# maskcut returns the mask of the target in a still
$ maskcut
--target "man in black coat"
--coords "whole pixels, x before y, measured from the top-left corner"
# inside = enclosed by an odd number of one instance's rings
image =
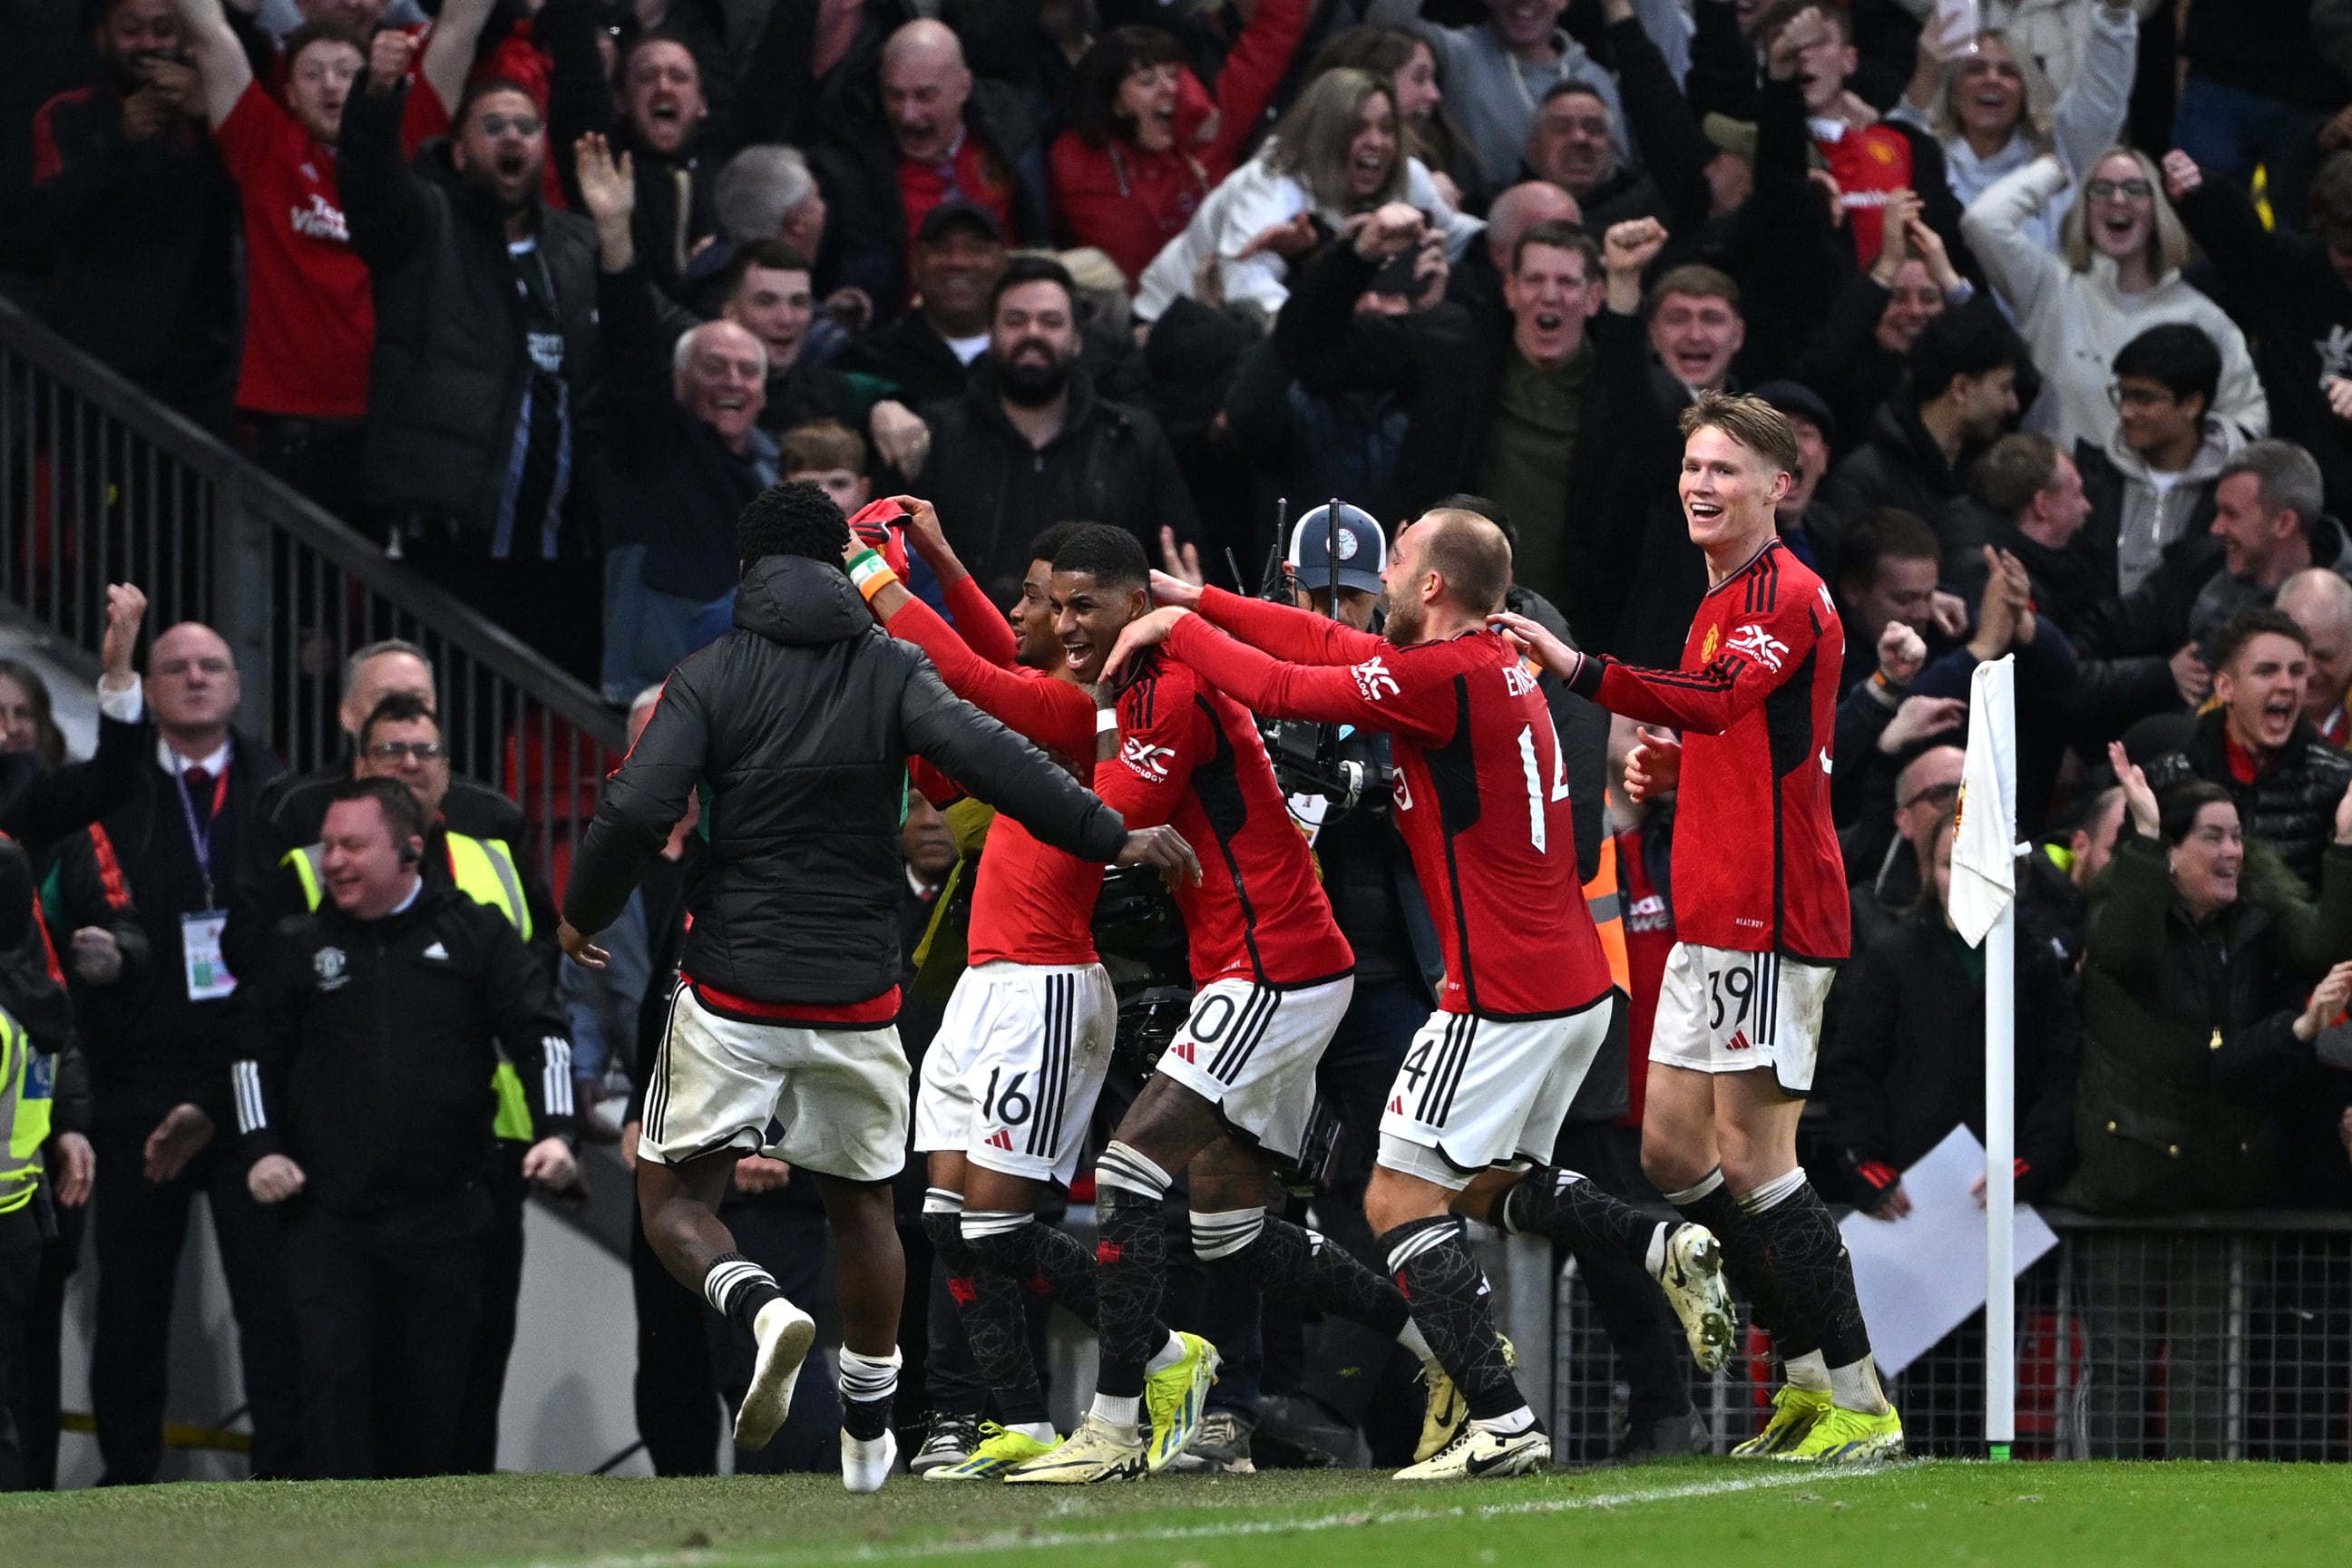
[[[1909,355],[1909,382],[1875,412],[1863,444],[1837,465],[1829,481],[1829,501],[1842,521],[1871,507],[1892,507],[1930,520],[1953,498],[1964,493],[1976,456],[2018,413],[2017,377],[2027,358],[2020,341],[1990,304],[1972,303],[1937,314],[1921,332]]]
[[[1030,540],[1056,521],[1096,520],[1127,528],[1157,559],[1163,528],[1188,541],[1196,531],[1192,505],[1173,451],[1150,413],[1101,397],[1093,378],[1078,361],[1083,348],[1070,274],[1050,258],[1021,257],[1011,263],[996,283],[992,304],[989,352],[974,365],[971,384],[961,396],[924,409],[932,439],[922,479],[954,549],[992,597],[1009,603],[1029,563]]]
[[[387,779],[355,779],[339,786],[323,826],[325,903],[278,925],[236,1037],[229,1076],[252,1197],[287,1212],[289,1276],[301,1345],[305,1469],[323,1479],[438,1474],[451,1468],[481,1311],[486,1239],[492,1224],[491,1074],[501,1055],[517,1069],[539,1137],[521,1161],[521,1176],[561,1188],[576,1180],[569,1040],[550,972],[501,914],[455,891],[425,885],[425,811],[409,789]]]
[[[150,651],[146,689],[158,735],[132,800],[60,847],[67,965],[78,983],[80,1032],[91,1059],[101,1219],[97,1226],[98,1301],[91,1363],[91,1398],[107,1484],[152,1482],[162,1460],[169,1327],[191,1199],[205,1196],[231,1293],[253,1431],[252,1470],[257,1477],[290,1479],[301,1474],[299,1384],[278,1217],[256,1205],[245,1188],[243,1163],[223,1157],[213,1131],[227,1115],[213,1044],[235,983],[219,956],[219,934],[240,832],[261,790],[285,769],[265,747],[231,728],[240,688],[231,650],[211,629],[190,622],[165,631]]]
[[[575,961],[603,964],[591,936],[609,925],[692,801],[699,796],[711,853],[688,873],[689,926],[667,1039],[648,1092],[637,1175],[646,1230],[667,1267],[757,1342],[754,1375],[735,1422],[736,1442],[757,1450],[782,1424],[816,1325],[764,1270],[743,1258],[717,1212],[740,1154],[761,1152],[815,1174],[839,1249],[844,1484],[857,1493],[877,1490],[897,1457],[890,1427],[904,1269],[890,1184],[905,1162],[910,1072],[893,1022],[898,1005],[898,892],[904,884],[900,814],[909,756],[920,756],[1068,854],[1199,873],[1190,851],[1167,829],[1135,832],[1040,752],[949,692],[919,650],[880,635],[840,563],[851,536],[838,507],[814,484],[794,481],[764,492],[738,525],[744,575],[731,632],[678,666],[628,758],[611,779],[573,863],[560,940]],[[866,582],[896,580],[870,549],[849,563]]]
[[[376,324],[362,476],[364,498],[401,527],[410,564],[572,673],[593,677],[599,622],[578,609],[595,596],[595,572],[579,532],[568,527],[575,478],[589,456],[597,385],[596,267],[593,227],[581,215],[545,209],[540,196],[547,152],[541,112],[526,91],[494,80],[476,82],[457,109],[452,138],[427,147],[413,166],[403,154],[400,127],[408,89],[374,71],[347,103],[339,151],[341,187],[352,248],[369,267]]]

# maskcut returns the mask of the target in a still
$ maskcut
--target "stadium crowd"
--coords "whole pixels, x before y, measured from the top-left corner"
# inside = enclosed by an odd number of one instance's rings
[[[1957,1124],[1982,1130],[1982,961],[1945,910],[1972,670],[2018,662],[2018,1196],[2089,1214],[2352,1206],[2352,7],[2303,0],[1982,0],[1984,31],[1955,37],[1928,0],[89,0],[9,7],[0,284],[55,329],[625,708],[633,737],[681,705],[659,695],[686,657],[706,685],[788,707],[878,620],[966,698],[1087,776],[1093,701],[1057,713],[1007,671],[1102,673],[1126,614],[1097,622],[1065,580],[1192,606],[1251,643],[1240,594],[1399,635],[1386,568],[1486,521],[1508,543],[1490,609],[1525,618],[1553,776],[1614,987],[1538,1181],[1474,1214],[1577,1257],[1630,1390],[1616,1452],[1687,1450],[1707,1434],[1688,1396],[1685,1303],[1659,1284],[1707,1201],[1640,1134],[1680,902],[1668,743],[1608,683],[1627,667],[1674,670],[1724,573],[1689,507],[1690,411],[1750,393],[1792,443],[1775,520],[1792,581],[1819,577],[1827,793],[1851,953],[1766,948],[1843,964],[1824,999],[1799,1151],[1812,1190],[1898,1224],[1906,1170]],[[619,1142],[646,1204],[634,1268],[639,1432],[664,1473],[707,1473],[739,1407],[740,1468],[828,1469],[896,1416],[913,1469],[993,1475],[975,1456],[1042,1421],[1042,1333],[1080,1270],[1045,1240],[1073,1197],[1095,1197],[1107,1239],[1101,1405],[1221,1348],[1223,1375],[1152,1468],[1425,1461],[1441,1392],[1507,1437],[1509,1402],[1451,1359],[1454,1329],[1420,1326],[1443,1205],[1400,1207],[1382,1102],[1466,960],[1385,805],[1449,741],[1336,718],[1273,679],[1184,687],[1231,764],[1255,717],[1310,834],[1242,967],[1331,1013],[1310,1101],[1261,1125],[1232,1082],[1181,1119],[1150,1055],[1232,983],[1206,951],[1228,912],[1158,889],[1225,841],[1205,792],[1189,808],[1124,795],[1125,838],[1034,753],[867,671],[854,695],[905,705],[904,768],[789,868],[808,885],[887,885],[881,899],[773,915],[721,869],[830,799],[740,784],[715,809],[674,716],[553,888],[522,811],[487,782],[450,777],[434,672],[416,648],[360,649],[343,674],[348,758],[298,779],[240,725],[227,644],[200,625],[156,628],[137,668],[143,601],[114,591],[96,756],[72,763],[29,667],[0,664],[0,1051],[15,1108],[0,1182],[0,1487],[55,1478],[61,1281],[93,1207],[91,1391],[106,1480],[152,1480],[191,1198],[209,1206],[236,1309],[254,1474],[364,1477],[495,1466],[499,1397],[519,1325],[523,1204],[577,1186],[581,1141]],[[751,1017],[893,1047],[848,1064],[879,1100],[915,1100],[974,1024],[953,1000],[1008,916],[975,912],[1037,879],[1024,963],[1087,967],[1104,994],[1055,992],[1103,1099],[991,1180],[919,1109],[911,1144],[757,1140],[714,1188],[673,1173],[731,1091],[675,1102],[665,1043],[682,1029],[722,1052]],[[2140,1277],[2092,1282],[2088,1340],[2097,1399],[2148,1416],[2133,1454],[2220,1452],[2222,1325]],[[777,1394],[774,1304],[839,1281],[840,1385]],[[709,1010],[758,979],[730,979],[696,890],[794,970],[821,1015]],[[841,515],[859,596],[748,546]],[[1981,1436],[1958,1406],[1910,1414],[1914,1449],[1965,1452]],[[1055,904],[1056,856],[1116,870],[1092,908]],[[2115,1347],[2168,1343],[2166,1380]]]

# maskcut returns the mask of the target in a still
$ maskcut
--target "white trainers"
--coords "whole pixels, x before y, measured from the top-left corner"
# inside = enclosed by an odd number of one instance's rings
[[[1402,1481],[1496,1479],[1539,1472],[1549,1466],[1552,1451],[1549,1438],[1539,1424],[1511,1436],[1498,1436],[1472,1424],[1465,1425],[1450,1444],[1433,1457],[1396,1472],[1393,1479]]]
[[[1720,1370],[1730,1358],[1736,1337],[1736,1315],[1724,1277],[1721,1247],[1714,1234],[1703,1226],[1686,1222],[1676,1225],[1668,1236],[1657,1281],[1681,1323],[1698,1370],[1710,1374]]]
[[[752,1326],[757,1348],[752,1379],[733,1424],[733,1441],[744,1450],[763,1448],[787,1418],[796,1381],[815,1336],[815,1320],[786,1299],[781,1297],[761,1308]]]
[[[869,1440],[855,1438],[845,1430],[841,1435],[842,1470],[845,1488],[853,1494],[867,1494],[880,1490],[894,1467],[898,1451],[895,1436],[887,1427],[880,1437]]]
[[[1074,1432],[1059,1445],[1016,1466],[1003,1474],[1004,1484],[1090,1484],[1111,1480],[1135,1480],[1146,1475],[1148,1465],[1145,1439],[1137,1428],[1115,1428],[1089,1411]]]

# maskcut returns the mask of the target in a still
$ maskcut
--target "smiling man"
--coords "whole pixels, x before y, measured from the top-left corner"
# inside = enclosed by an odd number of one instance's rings
[[[2205,779],[2231,791],[2250,840],[2265,841],[2316,894],[2321,857],[2333,833],[2335,807],[2352,780],[2352,757],[2325,741],[2301,712],[2310,667],[2310,639],[2299,623],[2283,610],[2264,605],[2241,615],[2222,629],[2214,643],[2213,708],[2194,719],[2149,720],[2126,737],[2126,750],[2142,758],[2159,789],[2188,776]]]
[[[1645,669],[1569,649],[1531,623],[1505,617],[1512,632],[1579,694],[1645,724],[1682,730],[1647,729],[1627,759],[1626,789],[1638,800],[1676,792],[1676,944],[1667,961],[1652,1038],[1642,1153],[1645,1172],[1681,1214],[1717,1234],[1733,1282],[1748,1294],[1787,1373],[1768,1426],[1733,1455],[1844,1464],[1901,1454],[1903,1427],[1880,1386],[1849,1262],[1835,1223],[1796,1158],[1796,1129],[1813,1075],[1828,983],[1849,950],[1850,922],[1842,854],[1831,818],[1832,726],[1846,637],[1823,582],[1779,543],[1774,515],[1798,456],[1788,422],[1761,399],[1707,395],[1681,415],[1685,443],[1678,489],[1689,539],[1706,561],[1708,585],[1677,669]]]
[[[597,226],[604,387],[630,414],[614,422],[598,454],[599,508],[605,530],[604,690],[625,695],[659,681],[691,645],[688,632],[696,613],[730,592],[740,572],[734,551],[735,518],[778,474],[774,439],[759,426],[768,392],[768,356],[761,339],[734,319],[700,323],[668,343],[657,292],[635,247],[629,159],[614,160],[593,137],[582,139],[575,160],[583,198]]]

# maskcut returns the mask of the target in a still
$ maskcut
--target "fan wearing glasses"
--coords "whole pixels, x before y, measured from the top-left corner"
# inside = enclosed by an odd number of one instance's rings
[[[1957,806],[1965,753],[1958,745],[1937,745],[1922,751],[1904,767],[1896,776],[1892,817],[1895,835],[1871,877],[1850,887],[1854,946],[1863,951],[1916,903],[1927,881],[1937,826]]]
[[[2203,331],[2219,348],[2223,362],[2218,391],[2207,412],[2252,437],[2268,433],[2269,410],[2242,333],[2220,307],[2187,281],[2181,271],[2189,256],[2189,241],[2153,163],[2144,153],[2117,145],[2089,164],[2076,201],[2059,224],[2060,242],[2054,253],[2039,236],[2035,219],[2070,184],[2067,171],[2054,157],[2041,157],[1999,180],[1967,209],[1962,234],[2023,336],[2044,379],[2043,392],[2026,415],[2025,427],[2072,448],[2082,441],[2100,445],[2116,427],[2116,411],[2109,398],[2112,361],[2132,338],[2160,323],[2186,324]]]

